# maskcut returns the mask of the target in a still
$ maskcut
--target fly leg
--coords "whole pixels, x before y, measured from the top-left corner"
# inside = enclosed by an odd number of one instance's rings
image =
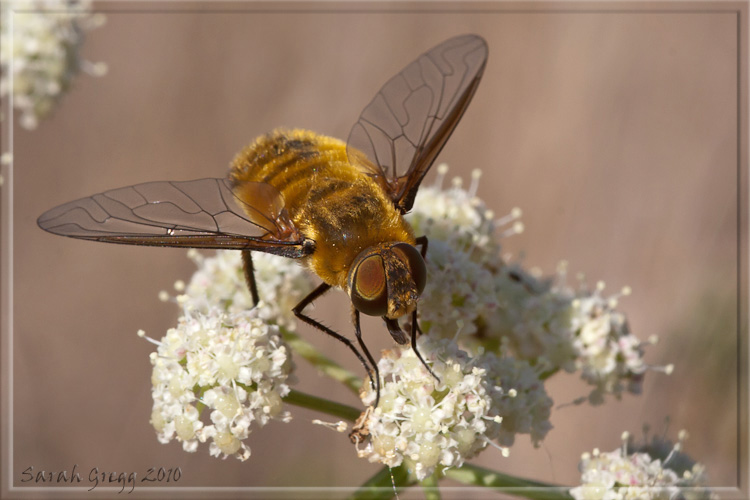
[[[329,290],[332,286],[325,283],[322,283],[303,299],[292,310],[296,317],[306,323],[343,343],[354,353],[365,368],[369,376],[371,384],[374,388],[375,384],[370,367],[367,362],[349,339],[327,327],[314,319],[302,313],[303,310],[315,300],[321,296]]]
[[[417,237],[416,240],[416,245],[420,245],[422,247],[421,250],[421,254],[423,258],[426,258],[427,249],[428,247],[428,239],[425,234],[424,236]]]
[[[424,235],[416,238],[416,245],[421,245],[421,254],[424,260],[426,256],[428,245],[428,239],[426,235]],[[421,329],[417,323],[416,329],[420,335],[424,335]],[[416,318],[416,316],[413,317]]]
[[[418,358],[431,375],[440,383],[440,378],[436,376],[432,369],[428,366],[422,356],[417,349],[417,317],[417,311],[412,311],[411,346]]]
[[[380,383],[379,370],[377,364],[364,343],[361,335],[360,318],[360,311],[353,306],[352,305],[353,321],[355,328],[356,337],[361,348],[373,368],[376,382],[375,382],[376,396],[375,402],[372,408],[377,408],[379,402],[380,392]],[[372,374],[370,374],[368,369],[368,373],[372,386]]]
[[[421,336],[423,333],[417,322],[417,310],[415,309],[412,314],[411,343],[413,349],[418,358],[433,377],[440,383],[440,380],[425,362],[417,348],[416,340],[418,332]],[[421,254],[424,259],[426,256],[428,245],[428,238],[424,235],[416,238],[416,244],[421,246]]]
[[[251,294],[253,302],[253,306],[257,306],[259,300],[259,296],[255,279],[251,251],[249,250],[241,250],[244,276]]]

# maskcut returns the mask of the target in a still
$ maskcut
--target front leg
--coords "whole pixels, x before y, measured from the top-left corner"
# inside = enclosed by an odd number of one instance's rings
[[[364,353],[374,369],[375,381],[376,397],[373,408],[377,408],[379,402],[380,392],[380,383],[379,370],[377,364],[364,343],[361,335],[360,318],[360,311],[353,306],[352,307],[353,321],[355,328],[356,337]],[[372,387],[372,375],[369,374]]]
[[[417,332],[418,328],[417,323],[417,312],[416,310],[412,312],[411,322],[412,320],[411,331],[411,346],[415,353],[417,357],[422,363],[429,373],[440,383],[440,379],[427,364],[420,353],[417,348]]]
[[[428,245],[428,239],[426,235],[422,235],[422,236],[416,238],[416,240],[415,244],[421,246],[421,254],[424,260],[426,256]]]
[[[428,239],[426,235],[423,235],[415,239],[417,240],[415,244],[421,246],[421,252],[422,258],[426,260],[426,256],[428,245]],[[420,335],[424,335],[419,325],[417,323],[416,330]]]

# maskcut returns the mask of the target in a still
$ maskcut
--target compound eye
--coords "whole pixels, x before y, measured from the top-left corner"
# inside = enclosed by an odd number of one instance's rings
[[[392,249],[399,258],[406,263],[407,266],[410,270],[412,278],[420,295],[423,291],[426,283],[426,276],[427,274],[425,262],[420,252],[412,245],[405,243],[400,243],[393,246]]]
[[[365,314],[373,316],[384,316],[387,311],[387,288],[384,268],[382,258],[378,255],[371,255],[359,262],[354,272],[353,281],[350,291],[350,295],[353,303],[357,310]]]

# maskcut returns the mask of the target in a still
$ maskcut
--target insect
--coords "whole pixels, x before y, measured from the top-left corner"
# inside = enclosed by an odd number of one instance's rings
[[[375,407],[379,401],[380,383],[377,365],[362,339],[359,313],[382,317],[392,338],[402,346],[410,342],[421,362],[431,371],[417,350],[417,302],[425,286],[427,238],[417,237],[402,216],[412,208],[419,185],[461,118],[477,88],[487,60],[487,43],[477,35],[463,35],[444,41],[417,58],[386,83],[364,109],[345,142],[302,130],[279,130],[258,139],[235,156],[228,177],[181,181],[150,182],[112,190],[64,204],[45,212],[37,221],[40,228],[58,235],[103,242],[155,246],[212,249],[236,249],[242,252],[244,273],[255,304],[259,299],[253,271],[252,252],[257,251],[298,259],[323,281],[292,310],[297,318],[345,344],[363,364],[377,393]],[[303,313],[305,308],[333,287],[344,289],[351,299],[355,337],[364,357],[351,340]],[[397,321],[409,315],[412,323],[409,339]]]

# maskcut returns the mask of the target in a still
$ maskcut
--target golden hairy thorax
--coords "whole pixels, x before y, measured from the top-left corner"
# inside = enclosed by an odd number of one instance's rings
[[[344,142],[303,130],[279,130],[258,139],[239,153],[232,162],[230,177],[235,184],[246,182],[265,182],[279,190],[292,221],[302,235],[315,241],[315,252],[304,261],[325,283],[346,289],[347,274],[355,258],[365,248],[388,242],[404,242],[415,245],[413,232],[381,187],[370,177],[349,163]]]

